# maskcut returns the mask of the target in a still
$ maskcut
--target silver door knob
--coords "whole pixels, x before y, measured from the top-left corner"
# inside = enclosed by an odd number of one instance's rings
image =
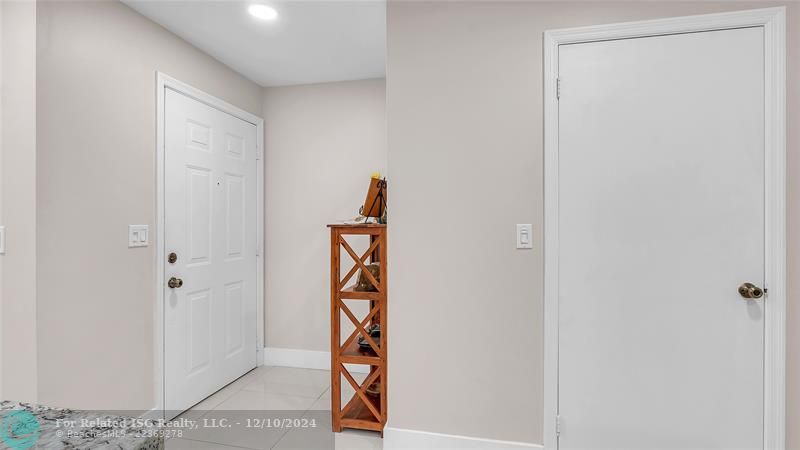
[[[173,277],[168,280],[168,286],[173,289],[177,288],[181,288],[183,285],[183,280],[179,278]]]
[[[750,299],[758,299],[764,296],[764,289],[760,288],[749,282],[744,282],[738,289],[738,291],[743,298]]]

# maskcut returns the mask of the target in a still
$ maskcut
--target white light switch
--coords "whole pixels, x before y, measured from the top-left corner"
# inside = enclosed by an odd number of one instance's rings
[[[532,224],[517,224],[516,227],[517,232],[516,234],[517,242],[516,249],[532,249],[533,247]]]
[[[4,254],[5,252],[5,236],[6,238],[5,232],[5,228],[4,226],[0,226],[0,254]]]
[[[148,225],[129,225],[129,248],[140,247],[146,247],[148,244]]]

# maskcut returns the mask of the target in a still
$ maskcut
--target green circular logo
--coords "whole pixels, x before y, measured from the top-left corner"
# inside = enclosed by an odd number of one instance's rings
[[[23,410],[14,410],[7,413],[0,422],[0,438],[10,449],[17,450],[24,450],[33,447],[39,438],[40,434],[40,424],[34,415],[27,411]]]

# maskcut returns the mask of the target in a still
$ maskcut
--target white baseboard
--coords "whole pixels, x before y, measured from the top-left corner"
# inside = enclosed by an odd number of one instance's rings
[[[510,441],[505,441],[472,437],[394,428],[388,426],[384,428],[383,450],[446,450],[454,449],[505,450],[534,449],[544,449],[542,445]]]
[[[313,369],[326,370],[331,370],[330,352],[280,348],[269,347],[265,347],[264,352],[264,364],[270,366],[292,367]]]
[[[331,365],[330,352],[280,348],[269,347],[265,347],[263,352],[264,358],[264,365],[271,366],[291,367],[324,370],[331,370]],[[351,372],[362,373],[369,373],[368,366],[347,364],[346,366]]]

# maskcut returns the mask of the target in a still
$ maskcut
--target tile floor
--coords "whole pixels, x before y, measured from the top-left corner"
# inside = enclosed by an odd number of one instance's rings
[[[298,419],[316,418],[318,427],[312,429],[243,429],[235,427],[201,427],[195,430],[184,431],[182,437],[171,437],[166,440],[166,450],[211,449],[227,450],[236,449],[273,450],[296,449],[328,450],[333,448],[351,450],[382,450],[382,440],[378,433],[355,430],[345,430],[340,433],[332,433],[330,422],[330,371],[264,366],[255,369],[214,394],[178,417],[203,423],[222,423],[222,419],[238,424],[259,417],[259,411],[269,411],[271,416]],[[343,387],[342,399],[349,399],[354,391]],[[354,373],[354,377],[361,382],[364,377]]]

